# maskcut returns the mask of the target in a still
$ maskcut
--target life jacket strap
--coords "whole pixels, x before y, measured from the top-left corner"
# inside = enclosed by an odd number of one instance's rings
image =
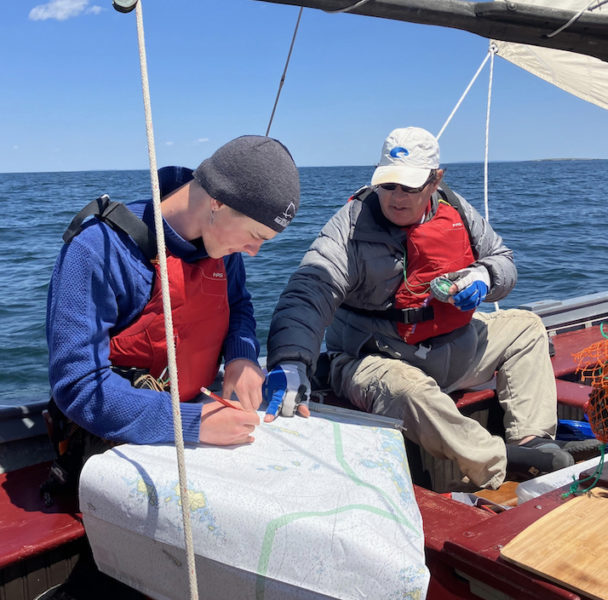
[[[413,324],[434,319],[434,308],[430,305],[418,308],[411,308],[401,309],[389,308],[385,310],[368,310],[350,306],[343,304],[339,307],[363,316],[383,319],[405,324]]]
[[[121,202],[111,201],[108,195],[104,194],[91,202],[80,211],[73,219],[63,235],[63,240],[67,245],[77,234],[81,232],[84,221],[89,217],[94,217],[107,224],[114,229],[125,233],[131,237],[138,245],[147,260],[152,260],[157,254],[156,237],[153,231]]]

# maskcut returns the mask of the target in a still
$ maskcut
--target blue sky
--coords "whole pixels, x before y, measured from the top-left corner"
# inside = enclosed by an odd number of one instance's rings
[[[111,0],[53,0],[47,3],[3,0],[0,27],[1,80],[0,109],[0,172],[61,171],[149,168],[137,43],[135,13],[121,14],[112,9]],[[395,127],[418,125],[437,133],[487,53],[488,41],[463,31],[305,9],[271,134],[285,142],[299,166],[370,165],[377,162],[384,137]],[[299,8],[249,0],[145,0],[143,10],[153,117],[158,164],[196,165],[225,141],[242,134],[265,134]],[[571,96],[496,57],[490,141],[490,160],[520,160],[546,158],[608,158],[608,112]],[[483,161],[488,66],[441,138],[442,162]]]

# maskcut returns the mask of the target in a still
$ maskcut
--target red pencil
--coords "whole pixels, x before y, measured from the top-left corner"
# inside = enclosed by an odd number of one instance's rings
[[[200,391],[210,397],[214,400],[218,402],[227,407],[232,408],[238,410],[243,410],[240,404],[234,404],[227,400],[221,397],[205,387],[200,387]]]

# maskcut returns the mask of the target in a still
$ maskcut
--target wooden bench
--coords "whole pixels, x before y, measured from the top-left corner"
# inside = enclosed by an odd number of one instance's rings
[[[556,379],[558,410],[559,419],[584,420],[584,407],[591,391],[591,387],[580,383],[577,371],[578,365],[574,358],[574,354],[603,339],[599,325],[563,333],[553,337],[555,353],[551,360]]]
[[[558,411],[559,419],[584,420],[584,407],[589,397],[592,387],[583,384],[558,378],[556,380]]]
[[[14,600],[30,600],[50,587],[63,582],[71,571],[85,543],[84,530],[80,514],[77,510],[76,501],[59,501],[51,507],[44,506],[39,493],[40,484],[47,478],[49,462],[35,465],[0,474],[0,598]]]
[[[599,326],[595,326],[563,333],[552,337],[555,353],[551,360],[555,376],[564,379],[574,379],[576,376],[576,371],[578,366],[572,355],[603,339]]]

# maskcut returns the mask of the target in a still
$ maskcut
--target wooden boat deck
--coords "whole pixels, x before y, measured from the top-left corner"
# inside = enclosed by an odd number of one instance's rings
[[[416,493],[423,520],[428,565],[434,575],[439,575],[441,585],[448,595],[431,593],[431,587],[427,598],[472,598],[487,597],[516,598],[520,600],[578,600],[580,596],[548,582],[505,561],[500,556],[500,549],[519,533],[542,516],[571,498],[562,498],[563,488],[544,495],[537,500],[528,502],[499,514],[493,515],[485,511],[463,505],[468,511],[453,506],[457,503],[417,487]],[[485,590],[485,594],[471,595],[475,590]],[[449,595],[456,589],[456,596]],[[448,503],[442,507],[442,500]]]
[[[419,486],[414,486],[424,525],[427,559],[432,575],[428,598],[445,600],[487,597],[504,597],[551,600],[578,600],[579,596],[522,570],[500,558],[500,548],[541,516],[568,500],[561,497],[562,489],[543,495],[539,499],[515,506],[515,482],[506,482],[501,489],[489,494],[480,491],[481,496],[499,504],[510,505],[510,509],[498,514],[463,504]],[[26,600],[63,581],[72,569],[85,543],[85,534],[80,515],[74,502],[61,502],[51,507],[44,506],[39,494],[39,486],[47,476],[49,462],[0,474],[0,600]],[[582,410],[591,388],[577,381],[576,366],[572,354],[601,339],[599,326],[561,334],[554,338],[555,354],[552,359],[557,385],[559,410],[572,409],[582,416]],[[493,386],[483,389],[462,391],[452,394],[457,405],[466,414],[478,413],[497,405]],[[328,395],[323,398],[327,404],[343,404]]]

